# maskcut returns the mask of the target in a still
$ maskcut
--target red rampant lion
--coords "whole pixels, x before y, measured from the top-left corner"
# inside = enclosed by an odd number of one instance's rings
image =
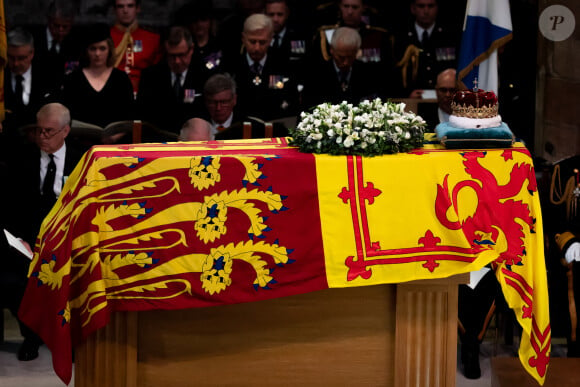
[[[480,165],[479,159],[486,157],[487,151],[475,151],[463,153],[465,170],[474,179],[459,182],[450,193],[448,183],[448,175],[446,175],[443,184],[437,186],[436,214],[439,221],[446,227],[452,230],[457,230],[461,229],[474,248],[480,249],[486,245],[498,250],[499,256],[495,263],[505,263],[509,265],[519,264],[526,253],[523,242],[524,236],[523,227],[527,226],[533,233],[535,220],[531,217],[528,205],[519,200],[512,199],[520,192],[527,180],[527,190],[531,194],[537,191],[533,165],[524,163],[514,165],[510,173],[510,178],[507,184],[500,186],[494,174]],[[452,205],[454,210],[458,215],[458,196],[461,190],[471,188],[477,196],[478,200],[476,209],[473,214],[465,218],[453,221],[448,218],[448,211]],[[502,155],[506,161],[512,157],[512,150],[506,150]]]

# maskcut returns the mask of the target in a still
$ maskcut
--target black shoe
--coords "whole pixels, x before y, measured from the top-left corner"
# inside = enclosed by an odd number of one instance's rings
[[[36,359],[39,355],[38,350],[40,345],[31,340],[26,338],[19,348],[17,358],[21,361],[30,361]]]
[[[466,378],[471,379],[479,379],[481,376],[481,372],[479,360],[479,345],[463,345],[461,357],[463,365],[463,373]]]

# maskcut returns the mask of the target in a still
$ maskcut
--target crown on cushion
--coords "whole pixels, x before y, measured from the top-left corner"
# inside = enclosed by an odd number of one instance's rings
[[[472,90],[457,91],[454,96],[451,104],[452,114],[459,117],[476,118],[490,118],[498,116],[498,99],[494,92],[490,91],[486,91],[475,88]]]

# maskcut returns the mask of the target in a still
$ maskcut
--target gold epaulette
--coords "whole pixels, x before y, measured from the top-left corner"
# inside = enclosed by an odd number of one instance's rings
[[[386,28],[374,26],[368,25],[366,25],[366,29],[369,30],[377,31],[381,32],[386,33],[388,34],[389,32]]]
[[[407,48],[402,58],[396,65],[401,68],[402,81],[403,87],[407,88],[407,81],[408,67],[411,67],[412,80],[415,80],[417,78],[419,61],[419,55],[422,50],[411,43]]]
[[[328,25],[319,27],[320,41],[320,48],[322,56],[325,61],[329,61],[330,59],[330,55],[328,47],[329,42],[327,41],[325,31],[332,29],[340,28],[339,27],[338,23],[334,25]]]
[[[340,27],[340,24],[336,23],[338,24],[328,25],[321,26],[317,29],[320,31],[325,31],[329,29],[335,29]]]
[[[334,5],[335,2],[333,1],[328,1],[330,2],[323,3],[318,5],[316,8],[319,11],[323,10],[328,7]]]
[[[574,238],[575,238],[575,235],[570,232],[567,231],[560,234],[556,234],[555,236],[555,240],[561,252],[568,242]]]

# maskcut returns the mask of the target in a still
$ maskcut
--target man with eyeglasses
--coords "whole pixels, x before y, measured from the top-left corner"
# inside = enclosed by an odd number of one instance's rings
[[[19,136],[18,129],[35,121],[35,114],[57,87],[54,77],[46,72],[42,66],[32,63],[35,55],[33,36],[30,32],[20,27],[16,27],[7,33],[7,67],[4,74],[4,96],[6,112],[6,117],[3,123],[4,139],[9,143],[7,151],[13,150],[13,145],[21,143],[24,139]]]
[[[449,121],[449,117],[452,111],[451,108],[451,104],[454,95],[457,90],[456,81],[456,70],[452,68],[444,70],[438,74],[435,88],[437,100],[437,105],[429,103],[420,103],[418,109],[418,113],[427,123],[427,127],[433,132],[437,124]]]
[[[228,73],[212,75],[205,84],[203,92],[207,116],[206,114],[205,118],[210,124],[210,135],[212,140],[216,140],[239,139],[243,138],[243,122],[249,122],[252,124],[252,138],[262,138],[265,134],[265,129],[264,122],[253,117],[244,117],[236,108],[238,98],[236,92],[236,82]],[[287,130],[282,124],[274,124],[274,136],[277,137],[287,135]]]
[[[166,55],[164,60],[153,66],[149,67],[142,72],[137,99],[138,110],[141,119],[150,123],[161,129],[178,134],[186,120],[196,116],[202,111],[201,92],[204,84],[210,73],[200,62],[192,60],[194,49],[193,39],[188,29],[180,26],[173,26],[169,31],[164,43]]]
[[[0,201],[4,204],[3,213],[4,226],[9,232],[23,240],[29,247],[34,245],[41,223],[56,202],[66,180],[82,156],[82,150],[65,141],[70,131],[70,112],[63,104],[51,103],[42,107],[38,112],[36,125],[31,134],[35,143],[21,149],[7,164],[8,175],[4,185],[10,189],[2,190]],[[29,260],[15,251],[8,249],[2,240],[3,249],[2,254],[6,258],[0,268],[0,307],[7,307],[16,316],[26,284]],[[41,340],[23,324],[19,322],[21,333],[24,338],[17,355],[20,361],[29,361],[38,357],[38,350]]]

